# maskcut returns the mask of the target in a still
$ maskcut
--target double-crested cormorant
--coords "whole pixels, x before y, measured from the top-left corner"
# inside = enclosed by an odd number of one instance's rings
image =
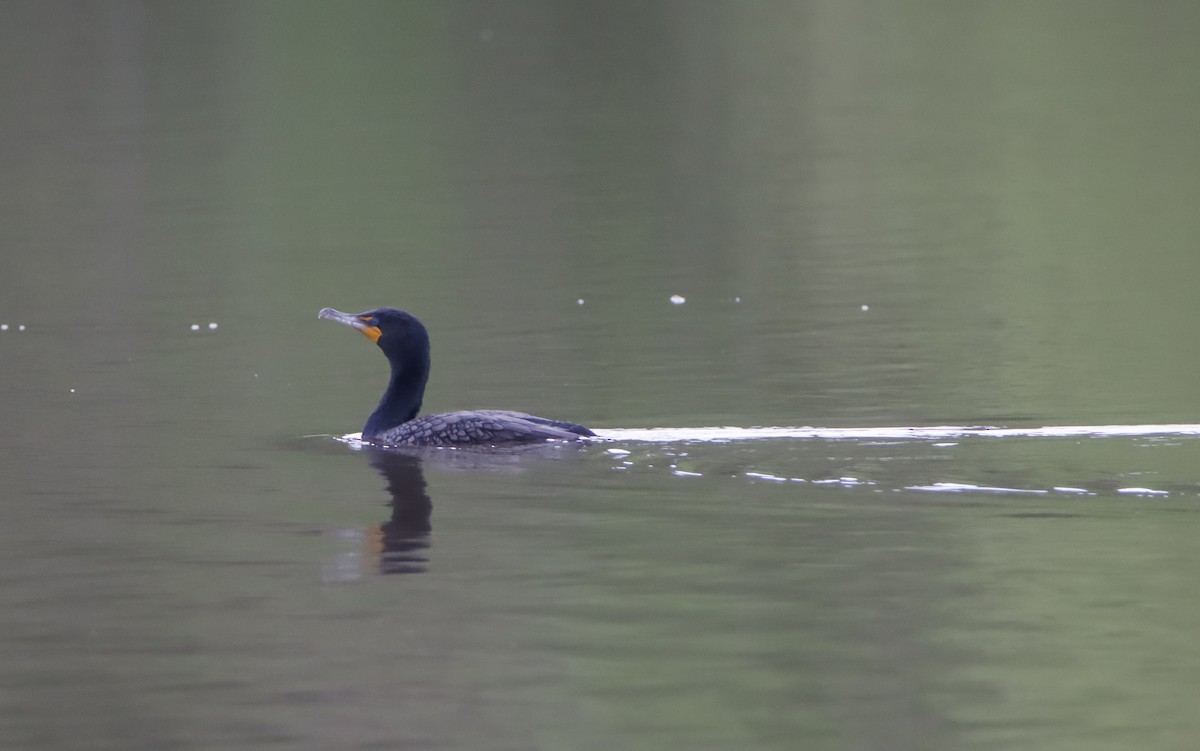
[[[358,314],[345,313],[325,307],[317,315],[355,328],[377,344],[387,357],[391,367],[390,381],[375,411],[369,416],[362,432],[364,440],[395,446],[429,446],[484,445],[522,443],[552,439],[574,440],[595,434],[581,425],[538,417],[518,412],[494,410],[462,411],[416,417],[421,405],[430,367],[430,349],[428,333],[423,325],[409,313],[389,308],[381,308]]]

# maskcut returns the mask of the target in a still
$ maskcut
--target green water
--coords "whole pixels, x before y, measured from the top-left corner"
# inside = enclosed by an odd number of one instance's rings
[[[405,307],[430,327],[434,364],[425,409],[511,408],[610,428],[1129,425],[1200,422],[1195,382],[1200,175],[1198,6],[1190,3],[753,2],[670,3],[276,2],[7,2],[0,9],[0,747],[39,749],[353,748],[490,749],[1193,749],[1200,735],[1195,711],[1200,442],[1191,435],[626,441],[525,453],[381,455],[333,439],[359,429],[385,383],[384,360],[362,336],[315,318],[319,308]]]

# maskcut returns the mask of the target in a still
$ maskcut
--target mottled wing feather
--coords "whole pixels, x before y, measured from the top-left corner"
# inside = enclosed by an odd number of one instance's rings
[[[579,436],[595,436],[594,432],[584,426],[566,421],[553,420],[515,411],[493,410],[478,410],[477,414],[500,416],[506,416],[523,420],[540,425],[564,430]]]
[[[582,435],[591,435],[590,431],[581,434],[579,430],[588,430],[570,423],[561,423],[516,412],[489,410],[485,411],[464,411],[430,415],[409,421],[373,437],[374,441],[395,446],[442,446],[516,443],[555,439],[560,440],[576,440]]]

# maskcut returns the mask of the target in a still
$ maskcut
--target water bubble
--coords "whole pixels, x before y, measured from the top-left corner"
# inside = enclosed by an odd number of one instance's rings
[[[585,304],[585,300],[583,298],[579,298],[578,300],[577,298],[577,305],[583,305]]]
[[[198,331],[201,329],[200,328],[199,324],[192,324],[189,328],[193,331]]]
[[[26,325],[22,324],[18,326],[18,331],[25,331],[26,329]]]
[[[210,330],[214,330],[218,328],[218,324],[215,322],[211,322],[207,325]]]
[[[682,304],[686,302],[686,298],[677,294],[673,294],[669,299],[672,304],[678,305]]]
[[[865,304],[864,304],[860,306],[860,310],[864,312],[869,311],[870,307],[869,305]]]

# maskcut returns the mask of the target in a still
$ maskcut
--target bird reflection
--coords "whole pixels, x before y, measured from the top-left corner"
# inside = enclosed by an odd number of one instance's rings
[[[425,572],[428,562],[427,551],[430,545],[432,503],[427,491],[421,456],[394,450],[367,448],[369,463],[386,479],[392,512],[389,519],[367,529],[367,560],[379,574],[410,574]]]
[[[366,573],[393,574],[425,573],[430,561],[432,504],[424,474],[424,462],[432,462],[439,470],[514,474],[526,471],[532,457],[557,458],[579,454],[582,446],[555,442],[494,448],[479,450],[380,447],[359,443],[356,449],[366,454],[370,465],[385,478],[391,512],[390,518],[365,529],[365,549],[360,553],[349,554],[334,562],[326,574],[331,580],[356,580]]]

